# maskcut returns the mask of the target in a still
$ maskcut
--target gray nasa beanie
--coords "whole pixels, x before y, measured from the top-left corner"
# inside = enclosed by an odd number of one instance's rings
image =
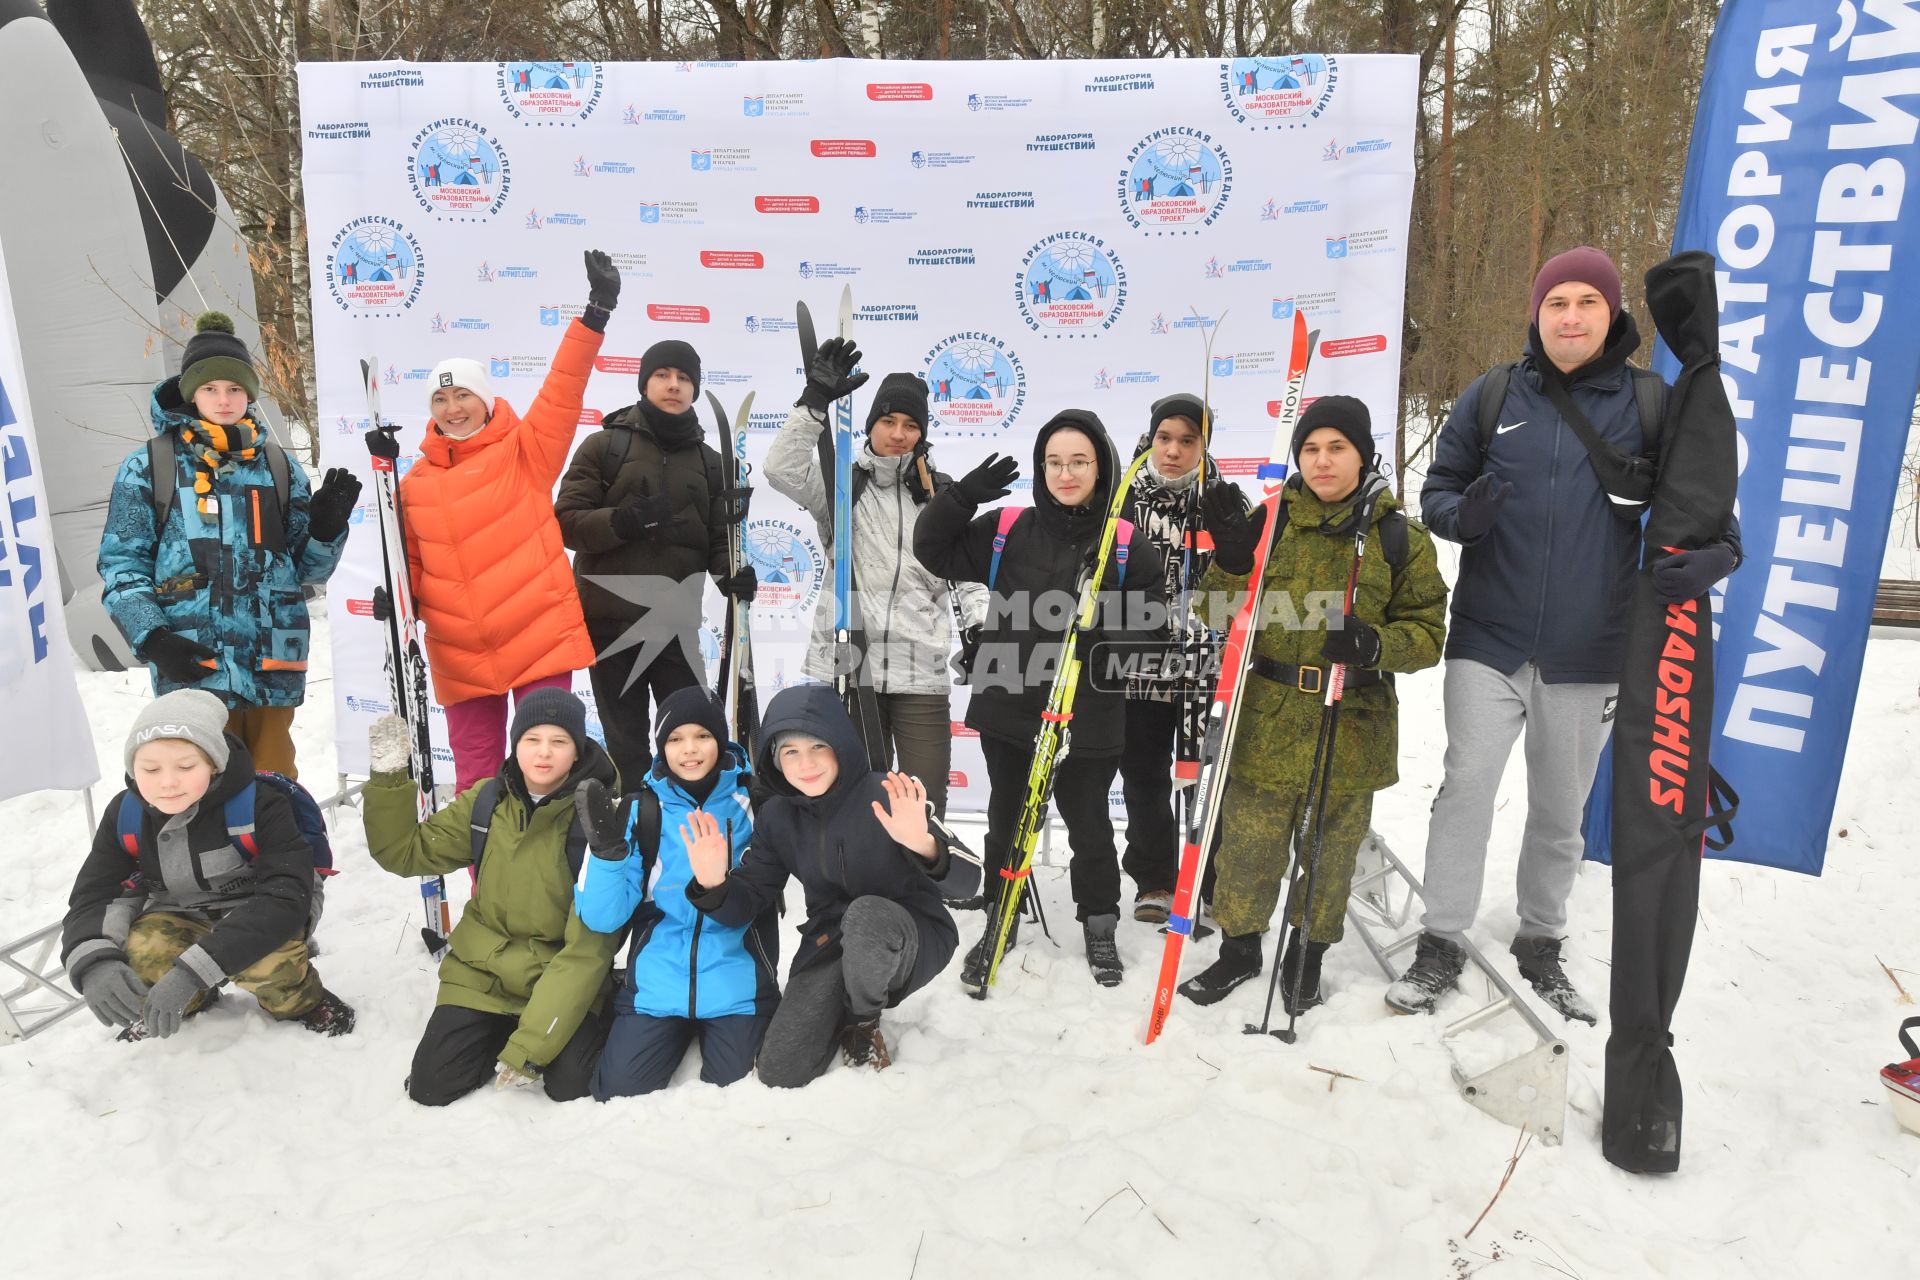
[[[131,773],[134,756],[139,747],[151,741],[166,739],[186,740],[199,748],[211,759],[216,772],[224,771],[230,758],[225,730],[229,712],[221,699],[207,690],[181,689],[161,696],[149,704],[136,719],[127,737],[124,750],[124,771]]]

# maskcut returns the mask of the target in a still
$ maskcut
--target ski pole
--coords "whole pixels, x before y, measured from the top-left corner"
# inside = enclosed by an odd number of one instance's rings
[[[1242,1033],[1252,1035],[1272,1034],[1291,1044],[1291,1030],[1285,1033],[1269,1031],[1273,1002],[1278,991],[1280,958],[1284,953],[1291,903],[1299,880],[1300,864],[1308,844],[1308,834],[1318,808],[1315,792],[1318,781],[1331,757],[1333,723],[1337,710],[1337,702],[1331,697],[1335,682],[1329,681],[1327,687],[1328,699],[1324,701],[1302,806],[1301,820],[1287,838],[1294,847],[1285,851],[1291,856],[1287,891],[1282,901],[1280,923],[1276,931],[1277,951],[1262,1019],[1258,1025],[1246,1024]]]

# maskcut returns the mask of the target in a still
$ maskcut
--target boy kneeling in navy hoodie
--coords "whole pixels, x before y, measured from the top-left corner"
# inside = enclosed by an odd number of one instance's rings
[[[800,685],[781,691],[766,708],[757,771],[775,794],[757,813],[752,843],[737,867],[728,868],[728,847],[711,815],[695,812],[686,841],[694,878],[685,886],[688,900],[723,926],[742,926],[779,901],[789,875],[800,878],[808,911],[785,991],[760,1049],[757,1068],[761,1081],[773,1087],[802,1087],[828,1070],[837,1047],[849,1064],[886,1068],[892,1059],[879,1025],[881,1014],[930,981],[945,967],[957,946],[957,931],[935,883],[950,863],[950,847],[928,827],[925,787],[909,775],[866,771],[866,753],[841,701],[829,685]]]

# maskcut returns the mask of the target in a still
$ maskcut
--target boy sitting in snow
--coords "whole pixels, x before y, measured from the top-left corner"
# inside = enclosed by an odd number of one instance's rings
[[[272,1017],[332,1036],[352,1031],[355,1012],[326,989],[309,963],[306,941],[313,907],[314,860],[285,795],[264,785],[255,788],[253,857],[237,847],[226,821],[225,802],[255,780],[253,761],[244,744],[224,731],[229,712],[217,695],[182,689],[158,698],[137,718],[124,746],[129,787],[109,803],[73,890],[63,933],[63,965],[100,1022],[123,1027],[120,1040],[171,1037],[187,1016],[205,1007],[228,979],[252,994]],[[134,849],[119,836],[121,810],[129,804],[142,808]]]
[[[684,891],[693,904],[723,926],[742,926],[779,902],[789,875],[800,878],[808,912],[785,992],[760,1047],[757,1070],[763,1082],[774,1087],[802,1087],[826,1071],[838,1047],[850,1065],[889,1066],[890,1054],[879,1026],[881,1013],[930,981],[945,967],[957,944],[957,932],[935,882],[950,862],[950,849],[929,829],[925,787],[909,775],[866,771],[864,748],[842,702],[830,685],[808,684],[782,690],[767,707],[756,770],[775,793],[756,816],[753,842],[738,865],[730,868],[727,839],[710,813],[694,812],[682,832],[693,874]]]

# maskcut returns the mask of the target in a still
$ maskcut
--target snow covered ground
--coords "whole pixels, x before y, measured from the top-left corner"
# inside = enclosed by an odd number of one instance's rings
[[[342,812],[319,969],[360,1012],[356,1034],[329,1042],[271,1023],[238,993],[167,1042],[119,1045],[84,1012],[0,1056],[0,1271],[10,1277],[651,1275],[1142,1276],[1216,1263],[1274,1276],[1822,1276],[1890,1274],[1920,1246],[1920,1141],[1895,1126],[1876,1078],[1904,1009],[1880,960],[1920,995],[1920,886],[1911,851],[1920,812],[1920,641],[1880,632],[1873,638],[1824,879],[1710,862],[1676,1051],[1688,1091],[1683,1170],[1672,1177],[1630,1177],[1603,1162],[1597,1143],[1604,1029],[1568,1026],[1573,1090],[1563,1146],[1530,1145],[1485,1221],[1466,1234],[1501,1183],[1518,1136],[1456,1096],[1436,1020],[1391,1017],[1379,972],[1353,937],[1328,957],[1332,1003],[1306,1018],[1297,1046],[1240,1033],[1259,1012],[1265,982],[1205,1011],[1180,1001],[1163,1040],[1139,1043],[1161,940],[1148,926],[1122,922],[1126,983],[1103,991],[1086,974],[1062,866],[1036,873],[1062,945],[1026,938],[984,1004],[946,977],[889,1017],[896,1066],[881,1075],[838,1068],[803,1092],[699,1085],[690,1062],[667,1092],[604,1106],[482,1093],[440,1112],[410,1105],[400,1085],[435,988],[417,937],[415,890],[368,860],[356,810]],[[77,795],[39,794],[0,804],[0,940],[58,920],[87,834]],[[1439,678],[1403,680],[1403,783],[1376,804],[1377,828],[1417,870],[1440,759]],[[1568,964],[1575,981],[1605,1006],[1610,898],[1606,869],[1589,866],[1576,888]],[[1518,752],[1503,795],[1480,941],[1503,965],[1513,926],[1510,874],[1524,805]],[[80,676],[102,763],[116,779],[124,727],[146,694],[145,675]],[[318,795],[332,790],[330,700],[319,687],[296,724],[304,773]]]

